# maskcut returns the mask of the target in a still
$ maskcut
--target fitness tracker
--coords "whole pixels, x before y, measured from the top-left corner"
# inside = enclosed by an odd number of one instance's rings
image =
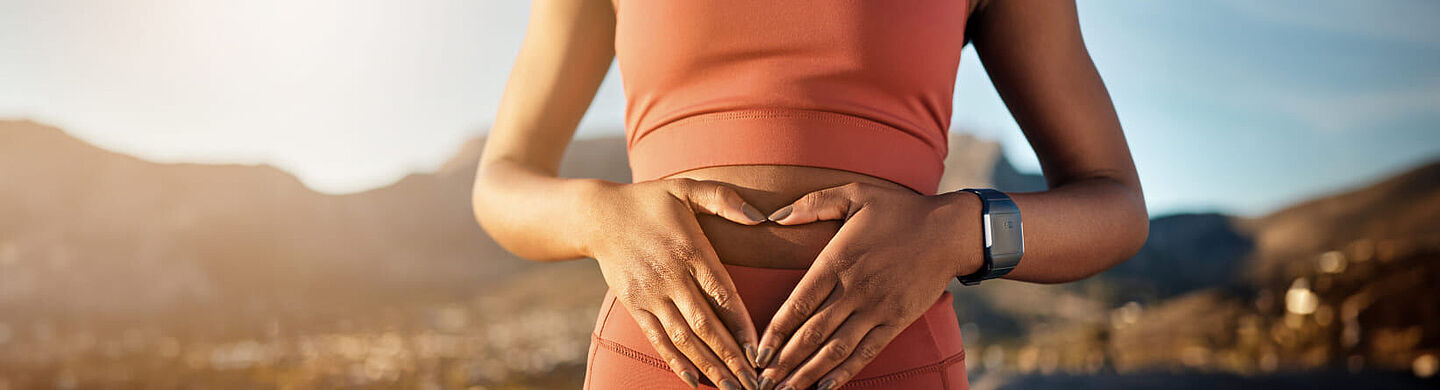
[[[977,285],[984,280],[1002,277],[1018,265],[1023,253],[1023,237],[1020,211],[1008,195],[998,190],[986,188],[966,188],[957,191],[966,191],[978,195],[982,202],[982,221],[984,241],[984,263],[975,273],[957,277],[960,282],[967,286]]]

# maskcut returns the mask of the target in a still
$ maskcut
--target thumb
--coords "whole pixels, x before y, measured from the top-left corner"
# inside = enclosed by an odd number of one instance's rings
[[[676,181],[676,185],[672,192],[677,198],[689,204],[695,212],[715,215],[740,224],[753,225],[766,221],[764,214],[744,200],[734,189],[727,185],[711,181],[703,181],[686,178]]]
[[[767,219],[782,225],[788,225],[801,224],[825,220],[846,220],[861,208],[863,203],[859,201],[858,184],[847,184],[834,187],[827,188],[808,193],[792,203],[775,211]]]

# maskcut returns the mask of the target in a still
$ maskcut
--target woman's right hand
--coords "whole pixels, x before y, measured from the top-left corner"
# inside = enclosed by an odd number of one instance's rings
[[[606,183],[594,193],[584,245],[589,256],[596,259],[611,291],[627,309],[646,334],[649,341],[677,375],[693,388],[698,384],[697,370],[723,389],[759,388],[754,367],[757,333],[731,279],[695,218],[698,213],[712,214],[747,226],[765,222],[765,215],[743,200],[733,188],[719,182],[677,178],[633,183]]]

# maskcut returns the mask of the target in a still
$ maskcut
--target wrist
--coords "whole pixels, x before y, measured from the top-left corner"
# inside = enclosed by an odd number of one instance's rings
[[[585,257],[596,259],[599,251],[597,243],[605,241],[600,235],[604,230],[600,219],[596,217],[596,211],[604,209],[615,202],[614,191],[624,184],[596,179],[571,179],[568,190],[575,195],[569,198],[576,200],[571,209],[576,211],[568,214],[571,218],[568,222],[569,230],[578,234],[569,235],[568,245]]]
[[[936,195],[940,205],[936,214],[941,218],[940,223],[950,228],[945,230],[950,232],[944,239],[947,249],[948,257],[954,266],[951,277],[958,277],[972,274],[982,267],[984,260],[984,246],[981,222],[983,205],[981,199],[973,193],[962,191],[953,191]]]

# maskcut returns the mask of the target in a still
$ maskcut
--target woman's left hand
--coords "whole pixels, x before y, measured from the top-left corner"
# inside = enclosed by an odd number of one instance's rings
[[[811,192],[771,215],[771,221],[787,226],[825,220],[845,221],[771,321],[760,341],[757,362],[763,369],[761,389],[805,389],[818,382],[820,390],[835,389],[852,378],[884,349],[887,344],[931,307],[954,277],[971,273],[980,266],[979,198],[967,193],[947,193],[928,197],[905,189],[862,183],[852,183]]]

